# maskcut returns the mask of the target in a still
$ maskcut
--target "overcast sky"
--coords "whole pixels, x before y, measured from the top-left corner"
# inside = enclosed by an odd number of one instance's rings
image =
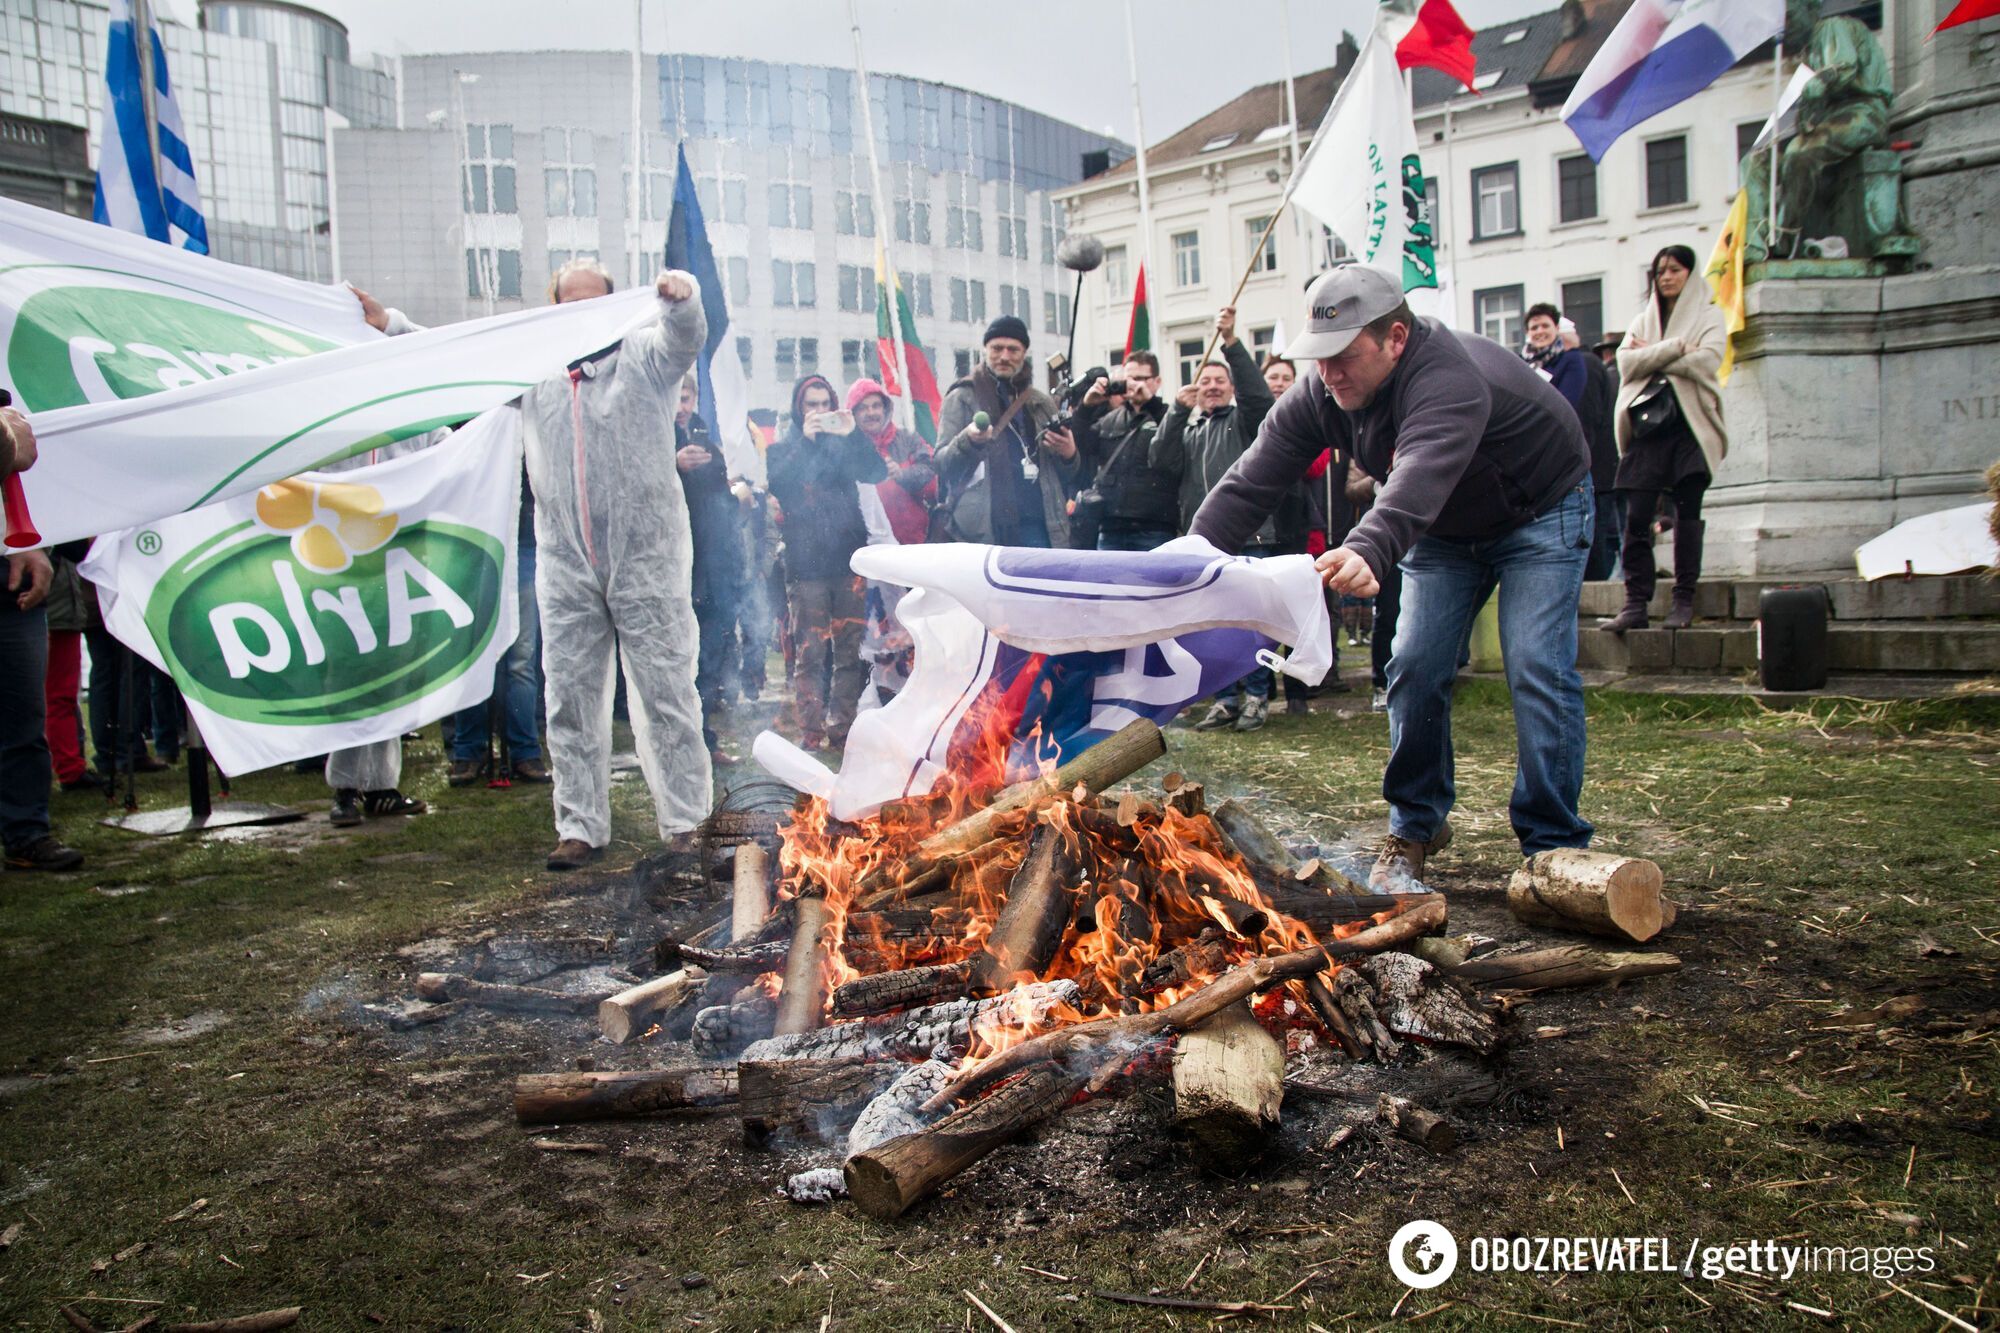
[[[869,69],[931,79],[984,92],[1131,142],[1135,135],[1122,4],[1099,0],[860,0]],[[1280,0],[1135,0],[1147,139],[1155,142],[1256,84],[1284,76]],[[471,50],[630,49],[633,0],[305,0],[347,24],[356,52],[388,55]],[[645,50],[851,66],[853,49],[844,0],[742,0],[697,4],[681,0],[645,0]],[[1374,7],[1370,0],[1290,0],[1294,73],[1329,65],[1342,28],[1362,35]],[[1457,0],[1467,24],[1479,28],[1555,7],[1557,0]],[[168,9],[192,16],[193,0],[163,0]]]

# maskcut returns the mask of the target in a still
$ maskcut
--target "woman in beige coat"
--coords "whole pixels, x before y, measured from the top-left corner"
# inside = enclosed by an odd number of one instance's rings
[[[1624,557],[1627,602],[1619,614],[1599,627],[1616,633],[1645,628],[1656,579],[1652,524],[1663,497],[1674,503],[1674,586],[1666,628],[1686,628],[1693,619],[1694,592],[1701,572],[1704,523],[1699,515],[1702,497],[1728,448],[1717,372],[1726,347],[1727,329],[1688,246],[1662,248],[1651,265],[1648,298],[1631,324],[1617,354],[1620,383],[1613,426],[1621,459],[1614,484],[1625,506]]]

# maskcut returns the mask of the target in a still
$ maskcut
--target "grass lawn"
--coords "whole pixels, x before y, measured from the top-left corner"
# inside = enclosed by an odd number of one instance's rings
[[[582,1025],[475,1014],[404,1034],[359,1019],[356,1002],[409,996],[424,942],[512,921],[550,930],[586,921],[653,837],[643,784],[619,782],[613,862],[593,881],[539,870],[552,838],[545,788],[447,790],[435,733],[408,748],[405,789],[434,803],[430,816],[331,832],[319,779],[266,773],[239,782],[242,796],[311,805],[313,821],[257,835],[147,841],[96,825],[101,799],[58,796],[59,831],[91,858],[79,875],[0,880],[0,1232],[21,1224],[0,1260],[0,1324],[57,1329],[65,1300],[106,1328],[302,1305],[310,1329],[986,1328],[967,1290],[1018,1329],[1207,1327],[1214,1314],[1106,1303],[1092,1289],[1272,1302],[1276,1327],[1725,1327],[1832,1322],[1859,1328],[1945,1327],[1920,1301],[1981,1328],[2000,1320],[2000,1129],[1992,1112],[2000,1046],[2000,703],[1990,697],[1770,711],[1750,699],[1700,700],[1593,693],[1586,809],[1604,847],[1657,859],[1684,913],[1662,944],[1686,960],[1681,974],[1518,1004],[1488,1103],[1457,1108],[1464,1140],[1447,1158],[1365,1133],[1335,1150],[1292,1129],[1260,1170],[1240,1181],[1201,1177],[1156,1134],[1157,1088],[1074,1110],[1030,1141],[1002,1149],[899,1224],[774,1200],[771,1187],[806,1158],[746,1150],[729,1115],[569,1129],[600,1152],[543,1152],[511,1119],[511,1078],[594,1055],[601,1067],[649,1064],[648,1051],[586,1042]],[[1380,826],[1381,716],[1328,710],[1244,736],[1171,729],[1169,763],[1327,845]],[[1518,939],[1500,893],[1518,858],[1505,818],[1514,740],[1504,691],[1475,681],[1457,699],[1459,841],[1434,865],[1459,929]],[[1521,1275],[1469,1272],[1472,1236],[1664,1237],[1678,1264],[1691,1242],[1867,1247],[1853,1272]],[[1439,1219],[1459,1238],[1460,1272],[1435,1291],[1407,1292],[1383,1262],[1388,1235],[1418,1216]],[[185,799],[178,771],[141,780],[149,809]],[[1883,1277],[1866,1269],[1899,1246],[1930,1266]]]

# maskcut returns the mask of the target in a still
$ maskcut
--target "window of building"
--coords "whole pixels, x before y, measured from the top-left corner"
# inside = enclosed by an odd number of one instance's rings
[[[519,299],[521,295],[521,274],[520,253],[518,249],[479,249],[466,251],[467,297],[474,299],[484,299],[486,292],[485,283],[490,280],[493,284],[493,296],[498,299]]]
[[[967,281],[962,278],[950,278],[949,283],[949,317],[953,322],[962,323],[970,322],[969,290]]]
[[[933,288],[932,277],[928,274],[916,275],[903,270],[899,275],[900,284],[913,313],[917,317],[928,318],[934,316]]]
[[[1519,285],[1478,291],[1474,295],[1474,310],[1477,332],[1507,347],[1517,347],[1523,340],[1524,288]]]
[[[572,250],[568,249],[552,249],[548,252],[549,260],[549,270],[552,275],[564,265],[574,259],[586,260],[596,262],[599,258],[599,252],[595,250],[583,249]]]
[[[753,340],[746,336],[738,336],[735,340],[735,349],[744,375],[747,380],[753,376]]]
[[[880,355],[877,343],[872,339],[848,339],[842,341],[842,377],[849,383],[863,376],[877,380],[881,379]]]
[[[1563,315],[1576,325],[1581,345],[1586,351],[1603,336],[1603,284],[1601,278],[1563,282],[1560,287],[1560,304]]]
[[[810,185],[785,182],[773,182],[769,187],[770,225],[774,227],[810,230],[812,226],[811,189]]]
[[[1181,386],[1194,383],[1207,342],[1202,337],[1191,339],[1181,339],[1176,342],[1176,355]]]
[[[1329,228],[1320,225],[1319,269],[1330,268],[1350,256],[1345,242]]]
[[[1646,173],[1646,208],[1660,208],[1688,202],[1687,141],[1685,135],[1649,140],[1645,145]]]
[[[818,341],[816,337],[800,337],[798,341],[798,363],[801,375],[811,375],[819,372]]]
[[[1022,259],[1029,259],[1027,216],[1028,198],[1026,189],[1008,182],[1001,182],[996,187],[998,210],[996,216],[999,254],[1003,257]]]
[[[739,308],[747,306],[750,301],[749,261],[747,257],[731,256],[726,259],[729,297],[731,303]]]
[[[1738,162],[1752,153],[1755,142],[1763,127],[1764,121],[1750,121],[1736,126],[1736,156]]]
[[[1578,222],[1598,217],[1598,199],[1596,165],[1587,154],[1576,154],[1559,158],[1557,164],[1558,186],[1558,220],[1563,223]]]
[[[1198,286],[1201,281],[1200,242],[1198,230],[1171,234],[1170,243],[1174,259],[1176,286],[1183,288]]]
[[[729,177],[722,181],[721,201],[722,205],[721,220],[730,223],[747,224],[747,181],[740,177]]]
[[[816,338],[777,338],[774,363],[777,376],[781,383],[789,384],[801,377],[818,373],[818,347]]]
[[[1045,196],[1041,210],[1042,250],[1043,262],[1051,267],[1058,264],[1057,250],[1061,242],[1066,236],[1066,208],[1061,202]]]
[[[1433,242],[1441,243],[1441,228],[1442,214],[1440,206],[1439,178],[1433,175],[1424,177],[1422,182],[1424,198],[1425,220],[1431,228]]]
[[[1475,200],[1474,241],[1521,234],[1518,204],[1518,164],[1509,163],[1476,169],[1472,173],[1472,190]]]
[[[467,166],[463,192],[465,212],[511,214],[518,212],[512,126],[505,124],[469,124],[466,128]]]
[[[1252,254],[1250,267],[1253,273],[1265,273],[1276,272],[1278,268],[1277,241],[1277,229],[1273,226],[1266,235],[1266,229],[1271,221],[1270,215],[1262,215],[1245,220],[1246,244]]]
[[[957,349],[953,354],[955,376],[960,379],[966,378],[972,374],[978,363],[975,353],[969,349]]]
[[[816,306],[815,265],[810,261],[798,261],[774,260],[772,265],[773,277],[773,306],[809,308]]]
[[[1261,365],[1264,359],[1272,350],[1275,338],[1275,325],[1260,326],[1250,329],[1250,348],[1253,360]]]
[[[1022,319],[1026,323],[1032,324],[1034,317],[1032,295],[1027,287],[1002,283],[999,287],[1000,310],[1002,315],[1012,315]]]
[[[875,234],[874,214],[871,195],[857,191],[844,190],[836,192],[836,230],[838,234],[871,237]]]
[[[1109,297],[1114,301],[1124,299],[1128,294],[1128,251],[1125,245],[1108,246],[1105,253],[1104,269]]]
[[[545,194],[547,216],[593,218],[598,215],[597,187],[592,138],[588,130],[551,127],[544,130]]]
[[[839,286],[839,310],[851,313],[874,313],[877,303],[877,296],[873,270],[861,266],[844,264],[839,266],[838,278]]]
[[[972,280],[969,284],[972,322],[983,325],[988,320],[986,285],[983,280]]]
[[[913,199],[906,196],[895,199],[895,232],[897,241],[926,245],[931,245],[930,206],[927,202]]]
[[[946,203],[946,247],[977,251],[983,250],[983,221],[980,213],[979,186],[976,180],[961,174],[952,174],[945,177]]]

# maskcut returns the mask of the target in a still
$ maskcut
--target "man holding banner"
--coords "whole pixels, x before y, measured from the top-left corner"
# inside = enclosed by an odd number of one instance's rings
[[[661,838],[676,848],[710,810],[712,773],[695,680],[699,634],[692,603],[693,553],[689,511],[671,447],[680,385],[706,340],[706,324],[696,280],[684,271],[665,271],[654,281],[659,303],[657,319],[534,386],[520,399],[527,464],[536,503],[537,572],[558,845],[547,861],[549,870],[574,869],[598,857],[609,841],[612,671],[622,660],[636,748],[654,802]],[[611,277],[592,261],[572,261],[555,275],[555,300],[565,304],[610,296]]]

